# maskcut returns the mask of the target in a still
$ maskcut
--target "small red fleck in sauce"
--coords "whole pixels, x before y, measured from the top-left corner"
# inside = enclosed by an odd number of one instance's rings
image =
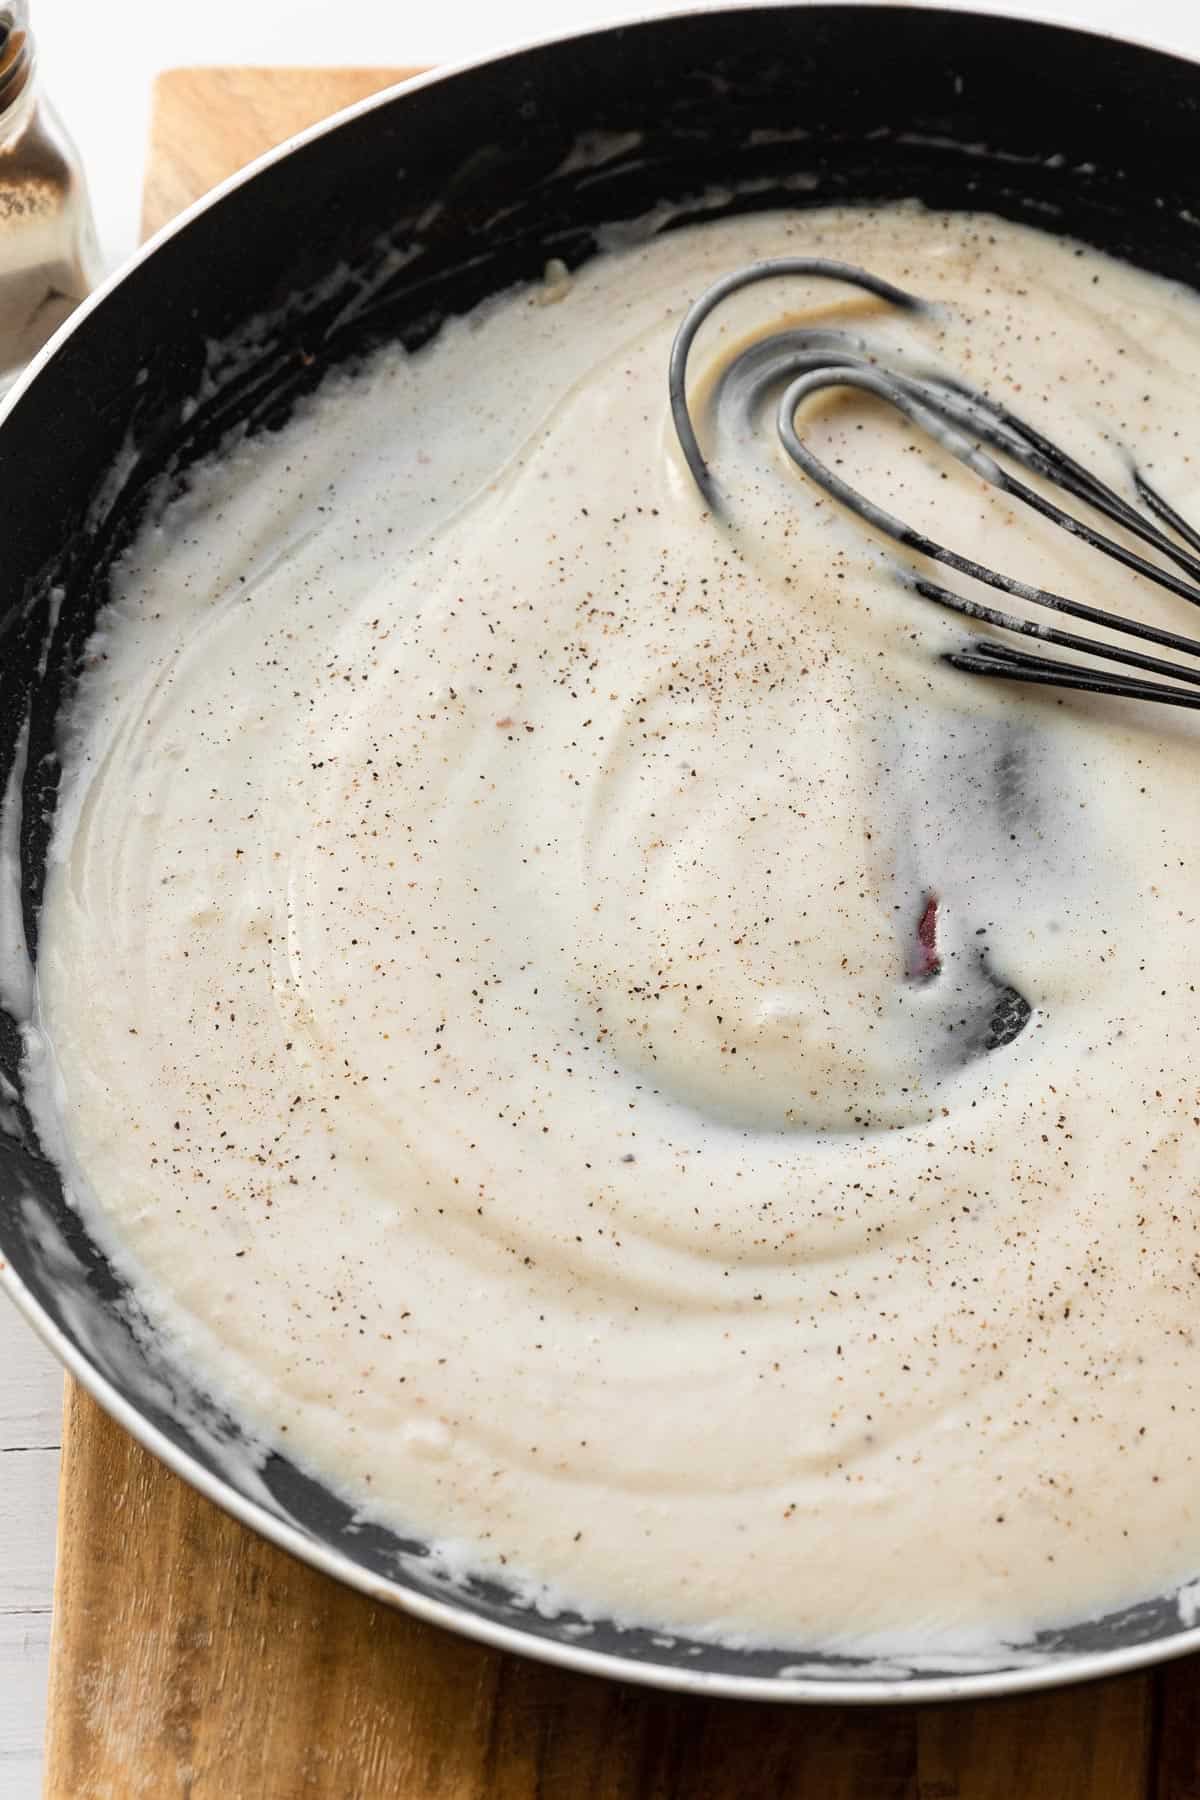
[[[941,959],[937,949],[937,935],[938,901],[937,896],[931,893],[926,898],[924,907],[917,925],[917,942],[912,971],[915,976],[922,978],[932,977],[941,971]]]

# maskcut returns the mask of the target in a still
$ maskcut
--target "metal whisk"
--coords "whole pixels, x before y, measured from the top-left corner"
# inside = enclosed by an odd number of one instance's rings
[[[1096,608],[995,571],[931,539],[861,494],[812,453],[796,426],[802,402],[825,389],[855,389],[885,401],[980,477],[1140,577],[1200,607],[1200,536],[1131,464],[1131,481],[1142,510],[1129,503],[1029,424],[963,382],[883,363],[866,338],[839,330],[813,328],[783,332],[753,344],[724,370],[721,382],[741,386],[741,402],[748,411],[767,386],[787,381],[775,417],[780,442],[796,465],[831,496],[908,550],[1022,601],[1200,661],[1200,641]],[[1185,685],[1172,685],[1035,653],[987,636],[943,657],[955,668],[979,675],[1200,709],[1200,669],[974,602],[919,574],[897,571],[922,597],[963,616],[1053,646]],[[675,337],[669,368],[669,402],[682,451],[698,487],[714,511],[722,510],[722,496],[700,448],[686,396],[687,358],[701,324],[727,296],[758,282],[780,276],[826,277],[859,288],[911,314],[933,313],[933,305],[853,265],[817,258],[788,257],[757,262],[718,280],[689,310]],[[1181,574],[1160,566],[1051,501],[1003,467],[984,445],[1021,465],[1167,559]]]

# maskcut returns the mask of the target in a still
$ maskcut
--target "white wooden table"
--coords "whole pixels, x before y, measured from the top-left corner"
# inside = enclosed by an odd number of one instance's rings
[[[50,90],[84,150],[105,256],[112,263],[133,249],[151,80],[161,68],[185,63],[300,63],[315,60],[385,66],[434,63],[480,53],[499,44],[655,9],[653,0],[509,0],[500,8],[485,0],[442,0],[438,8],[394,10],[389,0],[339,0],[333,34],[326,0],[208,0],[204,8],[161,6],[154,0],[110,0],[102,9],[78,0],[31,0]],[[0,1299],[0,1800],[35,1800],[39,1792],[53,1570],[62,1378],[60,1369],[14,1311]],[[980,9],[1084,24],[1200,57],[1200,9],[1195,0],[974,0]],[[692,0],[657,0],[658,10],[684,10]],[[97,66],[105,67],[104,83],[94,80]]]
[[[33,1800],[39,1788],[54,1554],[59,1439],[63,1377],[59,1366],[9,1305],[0,1300],[0,1795],[5,1800]]]

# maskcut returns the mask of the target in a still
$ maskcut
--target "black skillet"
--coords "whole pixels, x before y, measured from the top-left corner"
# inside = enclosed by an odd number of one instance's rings
[[[509,283],[538,276],[551,255],[575,267],[597,252],[597,229],[673,200],[672,225],[752,208],[917,196],[935,207],[984,209],[1065,232],[1200,287],[1200,66],[1090,34],[971,14],[888,7],[813,6],[698,13],[572,37],[457,70],[363,104],[261,163],[179,221],[70,322],[0,418],[0,787],[19,792],[20,913],[34,960],[47,836],[56,798],[55,722],[116,556],[135,528],[151,483],[178,480],[234,426],[270,432],[330,366],[391,338],[417,350],[452,316]],[[817,1653],[723,1648],[600,1623],[582,1636],[576,1618],[541,1619],[490,1582],[447,1593],[423,1566],[423,1547],[356,1524],[344,1503],[279,1456],[256,1473],[232,1423],[129,1330],[121,1281],[70,1211],[22,1103],[20,971],[9,955],[0,975],[0,1281],[75,1374],[120,1421],[188,1480],[272,1540],[345,1580],[448,1626],[515,1650],[655,1684],[774,1699],[921,1699],[1037,1685],[1120,1670],[1200,1646],[1171,1595],[1043,1634],[1043,1660],[971,1672],[932,1661],[895,1669]],[[0,877],[0,920],[15,890]]]

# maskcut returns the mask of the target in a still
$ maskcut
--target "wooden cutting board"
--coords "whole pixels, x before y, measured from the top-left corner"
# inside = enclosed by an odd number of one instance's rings
[[[68,1381],[47,1736],[46,1800],[305,1800],[789,1800],[1200,1800],[1200,1659],[1055,1695],[951,1707],[877,1710],[769,1707],[668,1696],[558,1671],[474,1646],[347,1591],[253,1536],[161,1467]],[[148,232],[256,153],[408,71],[207,69],[170,72],[158,83],[143,218]]]

